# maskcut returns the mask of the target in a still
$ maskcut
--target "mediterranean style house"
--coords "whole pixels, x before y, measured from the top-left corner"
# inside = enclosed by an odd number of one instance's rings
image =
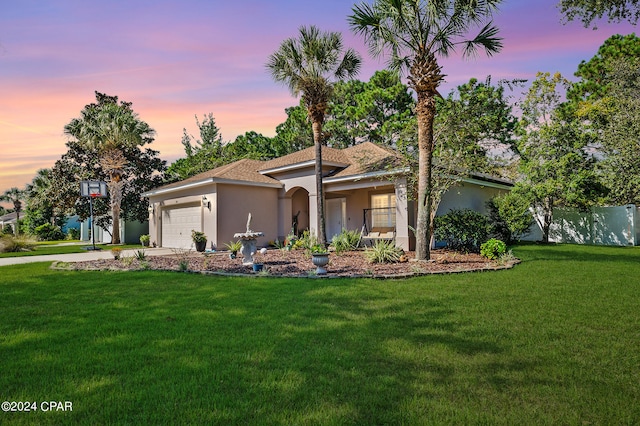
[[[282,157],[266,161],[244,159],[144,193],[149,199],[149,233],[152,242],[161,247],[188,248],[192,246],[191,230],[204,231],[211,246],[221,248],[233,239],[235,233],[245,232],[248,215],[252,215],[252,230],[265,235],[257,240],[260,246],[276,240],[283,241],[287,235],[308,230],[314,235],[318,227],[317,199],[315,177],[315,155],[314,146]],[[361,231],[370,238],[394,238],[397,246],[411,251],[416,243],[411,230],[415,225],[416,208],[413,201],[407,195],[406,170],[400,167],[398,155],[391,150],[366,142],[346,149],[322,148],[323,182],[325,205],[326,232],[329,240],[344,229]],[[481,212],[485,212],[485,203],[491,198],[510,189],[510,182],[484,176],[475,176],[464,180],[445,194],[437,214],[442,214],[454,208],[470,208]]]

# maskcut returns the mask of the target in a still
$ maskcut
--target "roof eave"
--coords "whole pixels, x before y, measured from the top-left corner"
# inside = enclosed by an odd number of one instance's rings
[[[258,182],[228,179],[218,178],[208,178],[197,182],[193,182],[169,188],[159,188],[155,190],[148,191],[142,194],[143,197],[147,197],[168,194],[211,184],[227,184],[251,186],[278,188],[282,188],[282,184],[278,183]]]

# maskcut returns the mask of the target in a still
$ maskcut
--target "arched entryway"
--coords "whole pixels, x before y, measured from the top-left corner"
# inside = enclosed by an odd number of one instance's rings
[[[303,188],[299,187],[292,190],[291,195],[291,232],[299,236],[306,230],[309,230],[310,226],[309,221],[309,192]]]

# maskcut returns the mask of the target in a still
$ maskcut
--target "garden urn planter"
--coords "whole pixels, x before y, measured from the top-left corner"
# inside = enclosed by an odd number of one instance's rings
[[[312,263],[317,267],[316,272],[317,275],[323,275],[327,273],[325,266],[329,263],[329,253],[312,253]]]

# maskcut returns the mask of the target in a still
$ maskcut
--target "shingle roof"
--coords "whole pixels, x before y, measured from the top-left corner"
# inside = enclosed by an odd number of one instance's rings
[[[213,179],[220,179],[245,182],[250,183],[279,184],[279,181],[263,175],[258,172],[264,162],[259,160],[243,159],[193,176],[181,181],[166,185],[159,188],[163,190],[180,187],[192,183]]]
[[[157,188],[156,190],[166,190],[204,181],[219,179],[259,184],[281,184],[278,180],[261,173],[267,170],[307,163],[315,160],[315,148],[312,147],[281,157],[267,161],[244,159],[195,175],[187,179]],[[345,167],[332,177],[342,177],[361,174],[374,171],[384,171],[388,165],[394,165],[399,164],[399,155],[393,151],[369,142],[365,142],[342,150],[329,147],[322,147],[322,154],[323,162],[339,165]]]
[[[315,147],[311,147],[280,157],[264,162],[260,170],[264,171],[297,164],[306,163],[310,161],[315,161]],[[345,156],[343,150],[327,147],[322,147],[322,156],[323,162],[331,163],[344,164],[346,167],[349,163],[348,160]]]

